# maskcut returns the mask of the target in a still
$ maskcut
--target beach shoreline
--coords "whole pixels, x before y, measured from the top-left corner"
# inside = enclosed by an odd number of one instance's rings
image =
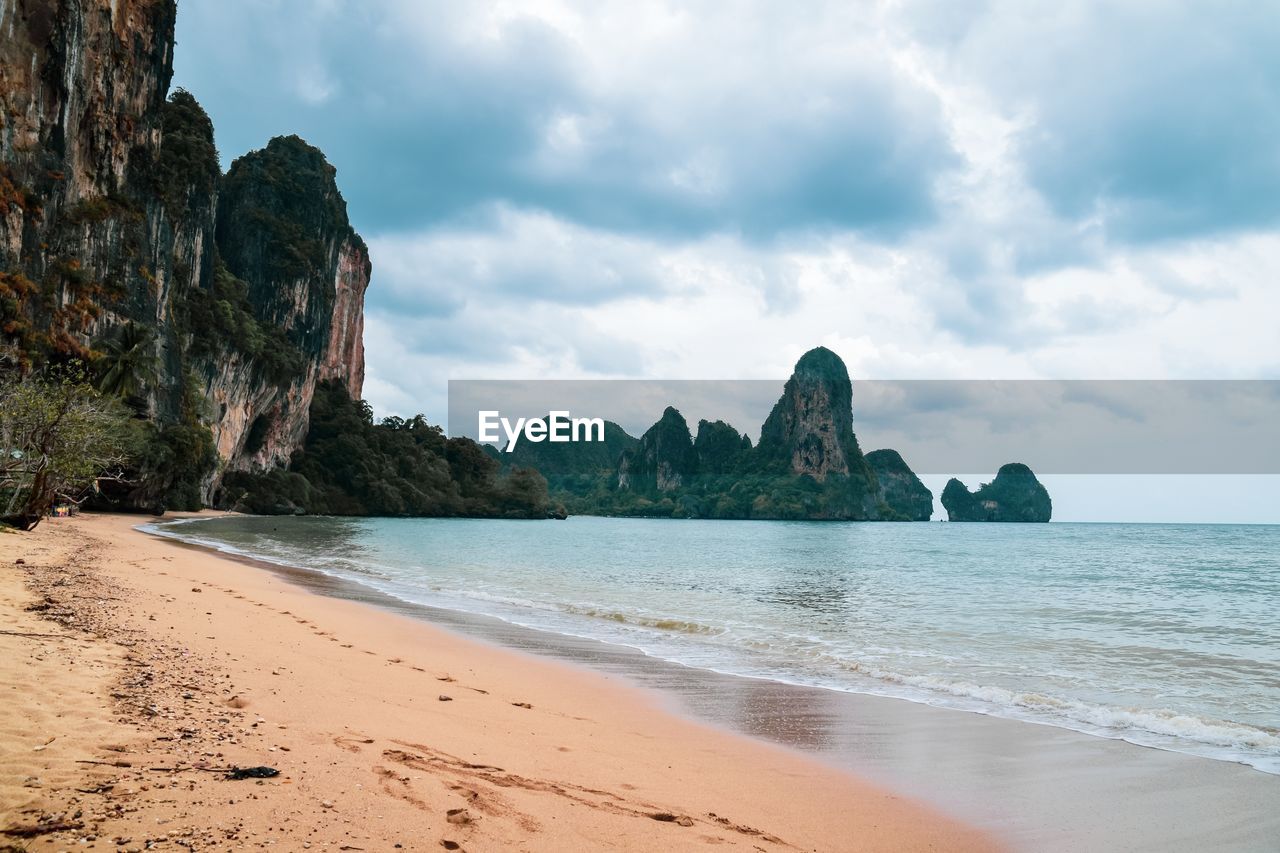
[[[360,573],[329,566],[321,548],[313,560],[273,558],[230,545],[215,522],[193,536],[179,523],[160,535],[178,536],[192,548],[212,549],[322,595],[360,602],[505,649],[512,649],[621,679],[646,690],[646,697],[679,715],[725,731],[784,746],[890,790],[901,792],[994,834],[1012,848],[1046,853],[1084,849],[1270,851],[1280,830],[1280,777],[1229,761],[1138,744],[1063,727],[900,698],[733,673],[675,661],[624,643],[540,628],[468,610],[426,604],[409,589],[400,594],[384,591]],[[283,537],[290,519],[224,519],[230,525],[265,521]],[[299,520],[316,535],[326,535],[309,520]],[[448,557],[424,552],[420,558],[431,561]],[[434,573],[446,567],[432,563]],[[475,536],[494,535],[478,529]]]
[[[0,843],[87,845],[108,849],[247,849],[271,843],[286,849],[635,849],[690,849],[716,845],[742,849],[998,850],[998,840],[927,805],[787,749],[743,737],[670,713],[654,695],[621,679],[502,648],[357,602],[317,595],[275,573],[137,531],[138,516],[87,515],[44,522],[33,534],[5,534],[3,673],[10,713],[3,729]],[[275,778],[225,780],[225,769],[262,765],[280,770]]]

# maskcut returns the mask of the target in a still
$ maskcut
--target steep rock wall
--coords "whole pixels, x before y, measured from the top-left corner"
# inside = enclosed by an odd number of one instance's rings
[[[0,91],[4,108],[0,133],[0,187],[6,192],[0,218],[0,268],[9,278],[10,298],[23,304],[7,306],[3,345],[9,358],[20,361],[38,347],[63,355],[86,357],[90,342],[129,320],[155,329],[154,354],[162,363],[161,377],[148,388],[148,406],[158,418],[175,417],[179,394],[174,377],[182,343],[174,338],[170,312],[174,288],[205,275],[212,247],[214,204],[212,186],[193,181],[162,196],[151,179],[162,154],[165,97],[172,74],[173,31],[176,11],[172,0],[49,3],[38,0],[12,0],[0,5]],[[26,298],[12,292],[24,286],[28,282]]]
[[[139,383],[138,405],[158,425],[197,421],[211,429],[221,462],[201,489],[208,502],[225,471],[285,463],[306,434],[308,409],[317,380],[338,379],[358,398],[363,387],[363,301],[371,270],[366,247],[347,222],[345,206],[324,156],[295,138],[278,140],[236,162],[263,165],[220,173],[211,124],[195,100],[181,91],[168,99],[174,51],[175,0],[0,0],[0,363],[27,369],[43,360],[93,359],[102,343],[130,328],[143,328],[148,368]],[[270,362],[260,346],[227,334],[213,344],[199,341],[192,305],[246,328],[283,335],[294,351],[282,357],[275,343]],[[279,228],[255,228],[253,216],[265,212]],[[290,251],[305,243],[304,264],[290,266]],[[221,256],[246,293],[241,297],[222,266]],[[278,191],[281,185],[303,187],[298,196]]]
[[[235,371],[210,374],[210,395],[228,408],[214,431],[219,451],[236,469],[283,465],[306,436],[308,412],[317,381],[339,380],[354,400],[361,397],[364,373],[363,304],[371,270],[367,248],[349,224],[344,201],[336,185],[335,172],[322,153],[295,136],[273,138],[266,148],[236,159],[225,179],[219,202],[217,245],[228,270],[247,284],[248,300],[258,321],[282,330],[303,356],[301,372],[269,393],[239,380]]]
[[[836,354],[824,347],[817,347],[800,358],[779,399],[763,425],[757,452],[761,459],[794,475],[810,477],[818,483],[840,483],[839,498],[828,501],[833,517],[863,520],[881,518],[883,493],[860,449],[853,429],[852,410],[852,385],[846,366]]]

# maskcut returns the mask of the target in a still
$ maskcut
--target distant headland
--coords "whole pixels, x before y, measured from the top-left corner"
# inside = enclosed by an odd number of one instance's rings
[[[668,405],[659,420],[637,439],[613,422],[605,422],[605,443],[573,444],[521,443],[508,454],[485,448],[509,470],[534,468],[547,478],[550,499],[571,514],[689,518],[875,521],[929,521],[933,512],[933,495],[896,450],[882,449],[863,454],[853,427],[853,385],[842,359],[826,347],[817,347],[801,356],[761,430],[759,443],[753,446],[749,436],[724,421],[701,420],[693,431],[680,411]],[[1048,521],[1047,492],[1044,511],[1021,511],[1028,501],[1018,495],[1026,484],[1023,470],[1042,494],[1044,490],[1025,465],[1015,463],[999,482],[999,506],[1012,508],[981,519],[953,511],[951,520]],[[993,500],[987,492],[975,500],[978,508]]]

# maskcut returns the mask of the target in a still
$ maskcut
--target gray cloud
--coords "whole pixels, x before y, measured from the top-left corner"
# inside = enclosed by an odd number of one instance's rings
[[[669,286],[658,246],[645,241],[623,238],[608,232],[578,228],[543,215],[520,214],[503,208],[480,227],[444,226],[419,233],[371,238],[369,246],[379,269],[380,292],[376,294],[377,305],[415,316],[452,316],[469,304],[551,303],[565,305],[596,305],[619,299],[660,296]]]
[[[1016,141],[1030,181],[1059,214],[1072,220],[1098,220],[1112,241],[1131,242],[1211,235],[1271,226],[1280,220],[1280,70],[1280,16],[1266,3],[1195,4],[1172,2],[1109,3],[1086,0],[1067,4],[1013,0],[976,4],[926,2],[907,5],[902,16],[911,30],[946,56],[948,72],[984,87],[1007,111],[1027,117]]]
[[[739,34],[733,49],[756,52],[761,64],[700,56],[740,70],[727,78],[664,65],[658,56],[637,72],[670,75],[647,92],[631,78],[606,87],[591,78],[589,50],[550,26],[526,16],[490,21],[478,5],[446,3],[327,3],[192,0],[180,7],[177,81],[202,99],[215,119],[223,152],[237,153],[287,129],[321,147],[336,165],[357,226],[375,232],[410,230],[459,218],[494,202],[539,209],[596,227],[677,237],[732,230],[761,239],[816,228],[855,228],[892,237],[933,218],[933,182],[954,161],[935,98],[871,59],[796,72],[768,53],[768,8],[756,28]]]

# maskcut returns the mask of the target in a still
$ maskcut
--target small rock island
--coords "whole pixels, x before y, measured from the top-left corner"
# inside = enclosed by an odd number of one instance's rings
[[[1047,491],[1027,465],[1020,463],[1011,463],[1002,465],[992,483],[982,484],[974,494],[958,479],[952,478],[946,485],[941,496],[941,501],[951,522],[1049,522],[1052,512],[1052,502]]]

